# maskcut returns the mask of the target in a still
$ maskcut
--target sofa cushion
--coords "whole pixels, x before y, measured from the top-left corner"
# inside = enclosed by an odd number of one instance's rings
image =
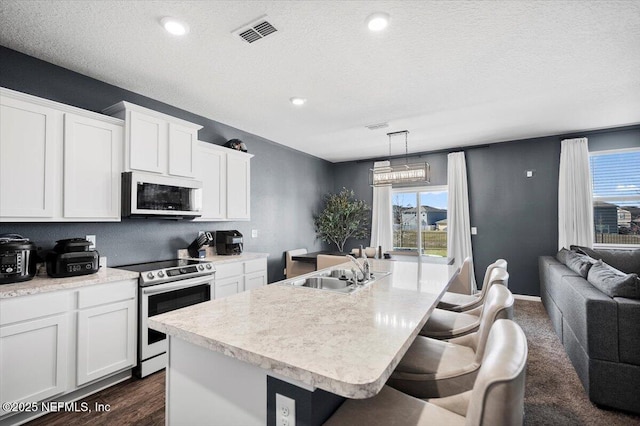
[[[567,265],[567,254],[570,251],[565,248],[562,248],[556,255],[556,259],[563,264]]]
[[[618,320],[617,309],[618,305],[615,300],[604,294],[588,282],[584,278],[565,276],[560,284],[563,290],[555,301],[562,312],[564,321],[569,324],[577,340],[589,357],[617,362],[619,358],[618,349]]]
[[[570,269],[565,265],[559,263],[557,264],[548,264],[548,274],[549,280],[546,284],[545,287],[548,293],[562,311],[559,299],[561,299],[565,292],[562,278],[570,276],[582,278],[580,275]]]
[[[633,273],[640,274],[640,249],[632,250],[600,249],[593,249],[582,246],[576,246],[572,245],[570,248],[595,259],[602,260],[607,264],[618,270],[628,274]]]
[[[589,270],[587,278],[590,284],[610,297],[623,297],[636,299],[640,299],[640,287],[637,274],[626,274],[613,268],[606,264],[602,260],[598,260]]]
[[[586,278],[591,267],[593,263],[593,259],[586,255],[585,255],[570,251],[565,252],[566,260],[566,265],[572,270],[584,278]]]
[[[623,362],[640,366],[640,300],[625,298],[614,298],[618,305],[618,322],[619,344],[619,351],[620,361]]]

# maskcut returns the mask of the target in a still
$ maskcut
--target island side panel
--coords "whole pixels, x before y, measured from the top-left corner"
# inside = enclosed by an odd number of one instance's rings
[[[296,426],[320,426],[329,418],[347,398],[319,389],[311,391],[268,375],[267,382],[267,409],[268,413],[267,426],[277,426],[277,416],[281,414],[276,411],[276,394],[280,394],[295,400],[295,422]]]
[[[171,426],[194,425],[227,425],[265,426],[267,416],[267,376],[265,370],[228,356],[197,346],[175,337],[169,336],[169,360],[167,370],[167,391],[166,412],[167,424]]]

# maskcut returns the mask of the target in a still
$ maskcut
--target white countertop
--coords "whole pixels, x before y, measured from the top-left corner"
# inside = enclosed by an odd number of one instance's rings
[[[112,282],[138,278],[139,273],[119,269],[102,267],[97,273],[93,274],[73,277],[59,278],[50,278],[44,271],[36,276],[31,280],[18,283],[0,285],[0,299],[29,295],[48,292],[82,287],[108,283]]]
[[[448,285],[456,269],[452,266],[422,263],[422,279],[418,280],[418,263],[412,262],[373,260],[371,270],[393,272],[351,295],[275,284],[155,316],[149,319],[150,327],[186,341],[266,369],[285,377],[350,398],[368,398],[378,393],[422,327]]]

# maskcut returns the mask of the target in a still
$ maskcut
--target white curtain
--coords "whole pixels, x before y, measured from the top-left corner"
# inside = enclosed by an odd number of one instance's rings
[[[465,156],[464,152],[455,152],[448,154],[448,169],[447,173],[448,183],[447,241],[447,247],[448,257],[453,257],[456,266],[460,266],[468,256],[473,258],[472,252],[470,222],[468,188]],[[470,270],[470,284],[469,294],[473,294],[477,292],[476,282],[472,262]]]
[[[393,250],[392,227],[392,207],[391,196],[392,188],[390,184],[386,186],[373,186],[372,224],[371,240],[370,247],[376,247],[381,246],[384,253]],[[390,161],[374,162],[374,168],[386,167],[390,167]]]
[[[559,233],[558,248],[567,248],[571,245],[578,245],[592,247],[593,243],[594,222],[593,215],[592,186],[589,163],[588,142],[587,138],[579,138],[575,139],[566,139],[561,142],[561,149],[559,173],[558,204],[558,229]]]

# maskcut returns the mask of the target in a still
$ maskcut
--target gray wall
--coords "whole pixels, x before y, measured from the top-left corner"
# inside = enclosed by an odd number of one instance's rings
[[[205,126],[199,133],[200,140],[222,145],[231,138],[239,138],[245,142],[250,153],[255,155],[251,163],[251,222],[197,222],[138,219],[124,219],[119,223],[0,223],[0,233],[15,232],[30,238],[44,249],[51,248],[58,239],[96,234],[98,251],[109,258],[109,265],[113,266],[173,258],[177,249],[184,248],[196,237],[199,230],[237,229],[245,235],[245,250],[269,253],[269,283],[283,278],[284,260],[283,251],[304,246],[311,250],[325,247],[315,239],[312,216],[318,209],[323,195],[333,189],[332,164],[212,120],[85,76],[0,46],[0,61],[2,68],[0,75],[0,86],[97,112],[115,103],[124,100]],[[251,229],[258,229],[258,238],[251,239]]]
[[[478,228],[478,234],[472,237],[477,282],[482,283],[485,268],[497,258],[505,258],[509,263],[510,287],[514,293],[528,295],[539,295],[539,282],[537,266],[537,256],[557,253],[558,234],[557,210],[558,202],[558,172],[561,140],[570,137],[588,137],[591,151],[636,147],[640,147],[640,125],[603,131],[588,132],[492,144],[488,146],[466,149],[471,225]],[[335,165],[335,190],[344,187],[355,189],[357,197],[372,203],[372,191],[368,184],[368,171],[374,163],[370,162],[346,162]],[[441,185],[447,183],[446,172],[447,166],[446,153],[422,155],[421,160],[431,163],[432,185]],[[535,170],[533,178],[526,178],[525,170]]]

